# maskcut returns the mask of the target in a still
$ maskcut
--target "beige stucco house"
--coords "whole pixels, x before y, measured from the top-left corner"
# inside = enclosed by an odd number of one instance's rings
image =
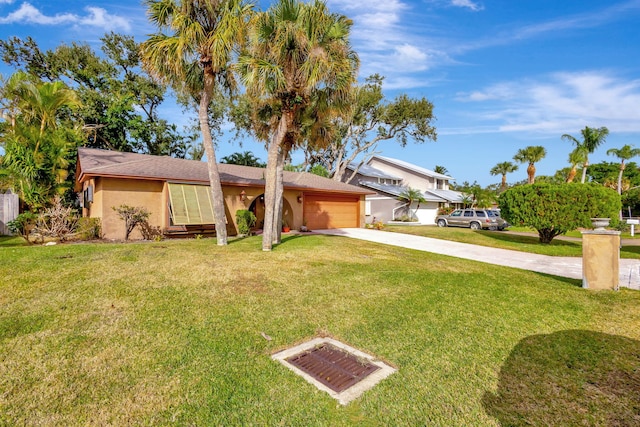
[[[196,233],[200,230],[211,229],[214,222],[209,187],[208,171],[206,162],[168,157],[85,148],[79,148],[76,176],[76,189],[81,195],[83,217],[101,218],[103,237],[111,239],[123,239],[125,234],[124,222],[112,208],[122,205],[145,208],[151,213],[148,223],[169,233],[179,231]],[[284,172],[284,187],[283,220],[294,230],[306,225],[310,230],[349,227],[363,227],[365,219],[365,197],[371,190],[335,181],[308,173]],[[249,209],[255,213],[260,227],[264,218],[264,169],[237,165],[218,164],[224,195],[228,235],[237,235],[236,210]],[[130,238],[142,238],[136,229]]]

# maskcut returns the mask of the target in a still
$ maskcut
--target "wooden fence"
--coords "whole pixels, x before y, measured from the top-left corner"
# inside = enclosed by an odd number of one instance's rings
[[[13,233],[7,228],[7,223],[13,220],[18,216],[19,212],[19,199],[18,195],[13,193],[9,190],[4,194],[0,191],[0,235],[9,235]]]

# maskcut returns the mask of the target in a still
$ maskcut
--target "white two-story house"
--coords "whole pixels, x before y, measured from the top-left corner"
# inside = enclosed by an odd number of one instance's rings
[[[401,160],[380,156],[373,156],[367,163],[359,168],[357,174],[353,176],[356,165],[349,165],[342,178],[344,182],[374,190],[376,195],[366,195],[366,207],[367,223],[374,220],[387,222],[396,220],[414,210],[420,224],[434,224],[438,209],[442,207],[461,207],[464,194],[449,189],[449,183],[453,178]],[[420,203],[419,207],[415,202],[410,206],[399,199],[400,194],[408,188],[420,190],[427,203]]]

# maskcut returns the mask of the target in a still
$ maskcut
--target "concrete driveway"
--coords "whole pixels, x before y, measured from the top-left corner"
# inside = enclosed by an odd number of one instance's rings
[[[314,230],[315,233],[352,238],[417,250],[445,255],[498,265],[538,272],[563,277],[582,280],[582,258],[572,257],[556,257],[482,246],[399,233],[357,228],[344,228],[346,229]],[[640,290],[640,260],[621,259],[619,265],[620,277],[619,286]]]

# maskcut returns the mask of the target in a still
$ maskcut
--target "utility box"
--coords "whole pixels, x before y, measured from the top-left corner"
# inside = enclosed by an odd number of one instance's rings
[[[582,246],[583,288],[587,288],[593,290],[617,290],[619,285],[620,232],[612,230],[592,230],[592,231],[582,231]]]

